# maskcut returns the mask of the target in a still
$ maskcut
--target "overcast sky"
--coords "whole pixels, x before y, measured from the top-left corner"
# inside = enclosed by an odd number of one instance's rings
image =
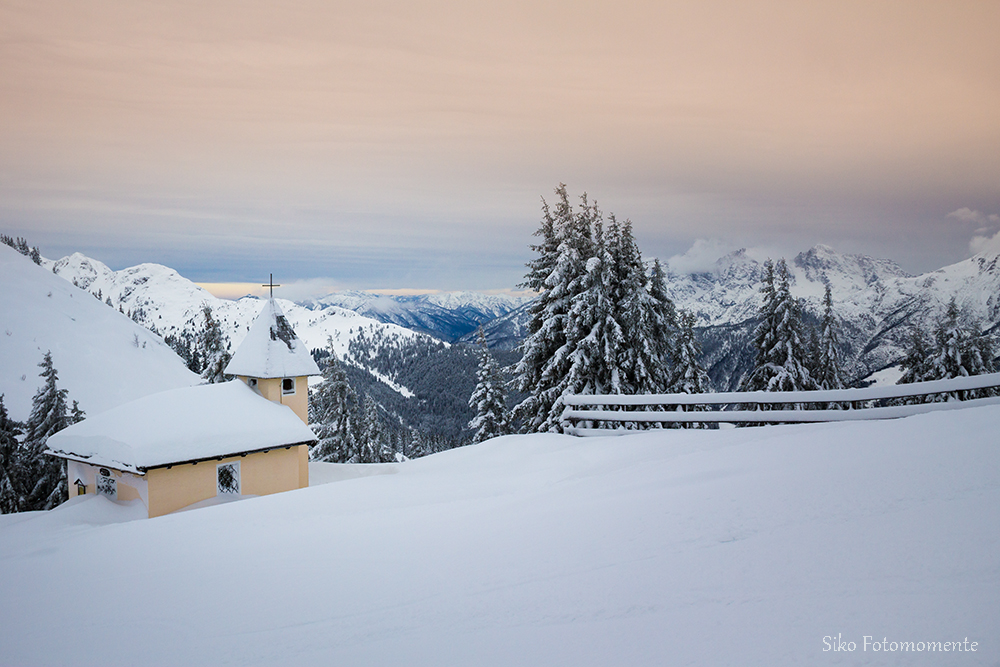
[[[117,1],[0,0],[0,232],[25,236],[53,259],[78,250],[118,268],[146,261],[165,263],[198,282],[307,280],[338,288],[509,289],[522,278],[543,197],[564,181],[575,196],[586,190],[607,211],[632,220],[645,258],[682,255],[691,268],[741,245],[790,254],[818,243],[895,259],[915,273],[964,259],[1000,232],[1000,7],[998,2],[632,2],[387,2]]]

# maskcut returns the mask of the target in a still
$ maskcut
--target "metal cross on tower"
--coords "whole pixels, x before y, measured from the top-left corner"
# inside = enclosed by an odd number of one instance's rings
[[[270,293],[270,298],[274,299],[273,298],[273,288],[281,286],[280,284],[273,284],[273,274],[274,273],[270,274],[269,284],[262,284],[262,286],[269,287]]]

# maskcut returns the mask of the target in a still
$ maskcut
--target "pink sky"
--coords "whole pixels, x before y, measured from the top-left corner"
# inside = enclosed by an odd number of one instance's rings
[[[915,272],[968,257],[970,242],[983,226],[949,213],[966,208],[988,218],[1000,209],[1000,3],[727,3],[447,2],[0,2],[0,213],[6,233],[23,234],[53,257],[79,249],[118,267],[143,261],[166,262],[194,279],[219,282],[251,280],[272,270],[289,278],[329,278],[346,287],[505,288],[519,281],[539,214],[539,198],[563,180],[575,194],[586,190],[607,210],[632,219],[645,255],[669,258],[701,239],[723,249],[756,244],[789,253],[822,241],[839,249],[893,257]]]

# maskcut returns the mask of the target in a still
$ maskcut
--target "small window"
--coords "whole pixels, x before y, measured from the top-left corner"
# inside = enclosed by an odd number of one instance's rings
[[[295,378],[284,378],[282,381],[282,394],[295,394]]]
[[[257,388],[258,383],[258,379],[256,378],[249,378],[249,382],[248,383],[251,388]]]
[[[238,495],[241,493],[240,476],[240,465],[239,461],[217,465],[217,495],[231,494]]]
[[[100,474],[96,475],[96,493],[104,495],[113,500],[117,500],[117,485],[116,481],[113,477]]]

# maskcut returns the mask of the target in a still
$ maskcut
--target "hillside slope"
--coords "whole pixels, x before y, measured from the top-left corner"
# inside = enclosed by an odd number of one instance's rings
[[[147,394],[197,383],[200,379],[185,368],[182,362],[160,338],[94,298],[4,245],[0,245],[0,315],[2,319],[0,341],[0,392],[13,418],[24,421],[30,413],[32,397],[41,383],[38,365],[46,351],[51,351],[59,382],[88,414],[94,414]]]
[[[825,664],[924,665],[994,665],[1000,658],[996,602],[1000,597],[1000,453],[993,436],[1000,431],[1000,407],[922,415],[892,422],[785,426],[715,431],[661,431],[609,439],[550,435],[512,436],[399,464],[364,466],[313,465],[311,488],[129,523],[129,511],[93,495],[51,512],[0,517],[0,664],[135,664],[180,665],[573,665],[736,665],[768,667]],[[866,635],[873,641],[978,641],[976,653],[876,653],[861,648]],[[838,635],[857,644],[855,653],[823,652]]]

